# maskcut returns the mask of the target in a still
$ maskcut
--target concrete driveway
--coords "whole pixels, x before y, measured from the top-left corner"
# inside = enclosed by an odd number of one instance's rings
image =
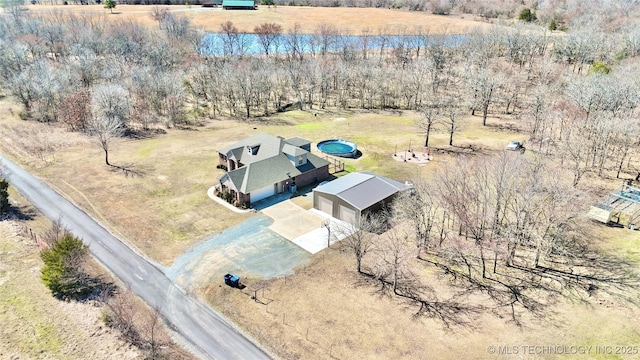
[[[311,212],[295,204],[290,200],[285,200],[264,209],[260,211],[274,220],[273,223],[268,227],[272,230],[287,239],[292,240],[313,230],[320,228],[325,219],[317,214]]]
[[[326,248],[328,244],[332,244],[342,239],[347,236],[352,227],[346,223],[314,209],[307,210],[297,205],[290,200],[285,200],[261,210],[262,213],[273,219],[273,223],[269,227],[271,230],[294,243],[308,252],[314,254]],[[328,225],[331,231],[325,227]]]

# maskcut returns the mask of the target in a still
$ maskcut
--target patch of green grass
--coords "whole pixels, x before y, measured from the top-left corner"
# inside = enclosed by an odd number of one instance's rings
[[[48,323],[43,323],[41,322],[34,325],[35,331],[35,335],[42,349],[46,349],[48,353],[49,352],[58,353],[63,342],[61,338],[58,335],[57,331],[52,325]]]
[[[147,158],[156,151],[158,145],[157,141],[150,140],[146,142],[145,146],[142,147],[136,151],[136,156],[140,157],[141,158]]]
[[[169,228],[170,234],[170,236],[171,240],[180,242],[186,240],[188,237],[186,233],[178,229],[172,228],[170,230]]]
[[[640,249],[637,244],[640,237],[637,231],[633,231],[625,228],[611,228],[604,225],[597,224],[594,233],[597,236],[608,240],[600,242],[600,247],[606,252],[619,257],[626,261],[638,264],[640,264]]]
[[[345,171],[351,173],[349,172],[354,172],[358,171],[355,165],[351,164],[345,164]]]
[[[150,195],[153,197],[167,197],[171,195],[172,195],[172,193],[170,189],[165,188],[163,189],[155,189],[150,192]]]
[[[313,130],[323,130],[327,128],[327,126],[325,123],[321,123],[315,122],[316,123],[312,123],[300,124],[296,125],[296,128],[300,130],[308,131]]]
[[[45,353],[52,354],[59,353],[63,342],[55,328],[45,316],[35,298],[22,294],[16,294],[17,289],[21,286],[13,282],[3,284],[4,291],[0,292],[0,314],[5,314],[0,316],[0,320],[8,324],[19,322],[21,327],[30,330],[25,332],[15,333],[12,341],[19,347],[21,352],[27,354],[40,354]]]

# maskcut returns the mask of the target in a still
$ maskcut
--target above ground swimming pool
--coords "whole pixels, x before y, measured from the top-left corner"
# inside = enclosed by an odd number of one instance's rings
[[[317,145],[318,150],[324,153],[331,155],[343,157],[355,157],[357,153],[357,147],[355,143],[349,141],[336,139],[332,139],[319,142]]]

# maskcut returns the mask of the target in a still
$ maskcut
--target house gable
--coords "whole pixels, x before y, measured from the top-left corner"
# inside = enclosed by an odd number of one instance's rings
[[[312,182],[324,180],[328,175],[328,168],[329,162],[317,156],[302,148],[292,145],[280,137],[260,133],[240,141],[219,151],[220,162],[228,166],[228,172],[219,178],[221,184],[237,190],[239,193],[246,194],[272,186],[289,183],[290,185],[299,184],[303,186]],[[298,138],[300,143],[308,143],[308,141]]]

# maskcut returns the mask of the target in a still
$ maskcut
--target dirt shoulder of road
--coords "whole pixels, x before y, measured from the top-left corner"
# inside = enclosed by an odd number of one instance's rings
[[[31,216],[32,220],[0,220],[0,325],[0,358],[5,359],[40,358],[75,359],[142,359],[143,355],[138,349],[119,338],[119,332],[107,327],[99,318],[104,307],[92,302],[61,301],[53,297],[40,279],[42,264],[36,243],[25,233],[42,231],[47,225],[48,221],[37,214],[38,213],[21,199],[20,209]],[[15,205],[15,196],[12,196]]]
[[[105,324],[103,320],[107,307],[102,298],[82,301],[66,301],[55,298],[40,278],[43,263],[40,257],[40,250],[34,236],[40,236],[51,226],[51,222],[47,219],[23,197],[10,188],[11,214],[0,219],[0,325],[0,359],[102,359],[125,360],[146,358],[144,351],[123,338],[121,332]],[[125,290],[125,286],[117,280],[100,264],[91,257],[85,265],[85,271],[91,276],[117,286],[116,293],[131,306],[133,317],[143,336],[147,336],[144,321],[154,313],[140,298]],[[169,338],[171,333],[163,326],[155,328],[157,341],[162,341],[164,354],[169,354],[172,359],[191,360],[196,358]]]

